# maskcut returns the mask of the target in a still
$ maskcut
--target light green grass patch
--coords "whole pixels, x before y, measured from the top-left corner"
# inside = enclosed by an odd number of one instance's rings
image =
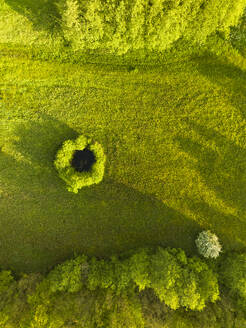
[[[75,253],[85,253],[89,255],[106,256],[117,253],[122,254],[133,248],[158,245],[183,248],[190,254],[196,252],[195,241],[198,232],[209,229],[217,235],[225,250],[245,247],[246,233],[245,227],[246,215],[246,90],[245,61],[243,54],[218,37],[211,37],[209,46],[195,50],[184,40],[163,56],[153,53],[137,55],[130,54],[120,58],[116,56],[75,53],[65,49],[61,52],[62,37],[49,13],[57,14],[51,0],[48,7],[41,6],[42,2],[7,0],[8,5],[0,0],[0,225],[0,265],[4,268],[12,268],[16,272],[45,270]],[[80,134],[89,135],[103,146],[107,159],[103,183],[83,189],[77,194],[68,193],[53,164],[57,150],[65,140],[75,138]]]

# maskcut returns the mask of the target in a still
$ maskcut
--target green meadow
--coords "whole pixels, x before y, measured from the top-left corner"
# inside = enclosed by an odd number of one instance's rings
[[[246,47],[246,0],[0,0],[0,328],[246,328]]]
[[[246,247],[246,80],[244,53],[229,41],[225,42],[219,37],[210,40],[210,45],[195,50],[194,45],[177,41],[177,50],[166,51],[165,55],[133,53],[118,57],[108,54],[72,54],[67,50],[60,56],[60,38],[50,34],[32,14],[24,10],[28,0],[18,7],[18,1],[0,2],[0,225],[0,264],[2,268],[9,268],[19,272],[45,271],[73,255],[82,253],[102,257],[124,253],[142,246],[160,246],[182,247],[190,256],[196,253],[194,240],[198,232],[206,228],[216,233],[223,245],[223,250],[240,250]],[[57,150],[66,139],[73,139],[80,134],[88,135],[102,144],[107,157],[105,175],[102,183],[81,189],[78,194],[68,192],[64,183],[59,177],[53,164]]]

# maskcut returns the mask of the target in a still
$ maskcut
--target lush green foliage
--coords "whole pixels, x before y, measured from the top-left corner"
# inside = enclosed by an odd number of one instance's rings
[[[216,258],[218,257],[220,253],[222,248],[220,244],[217,236],[209,231],[202,231],[198,236],[195,242],[198,249],[198,252],[202,255],[207,258]]]
[[[0,292],[3,292],[7,290],[9,285],[14,281],[14,279],[11,273],[11,271],[1,271],[0,274]]]
[[[129,265],[130,271],[130,276],[133,281],[138,287],[139,291],[143,291],[146,287],[150,287],[150,282],[151,284],[150,277],[150,269],[151,259],[149,255],[147,254],[145,250],[141,250],[143,251],[138,252],[131,257]]]
[[[97,0],[86,1],[70,0],[66,0],[60,8],[61,24],[65,39],[72,44],[74,49],[93,49],[108,50],[112,52],[125,53],[129,50],[144,49],[162,51],[171,46],[177,40],[182,37],[186,39],[194,40],[199,43],[204,43],[207,37],[215,31],[219,31],[228,34],[230,26],[236,25],[243,13],[245,6],[245,0],[210,0],[205,2],[204,0],[173,0],[169,1],[163,0],[120,0],[107,1]]]
[[[116,258],[112,258],[111,261],[98,260],[94,258],[89,262],[88,280],[81,273],[81,258],[68,262],[58,268],[55,273],[51,273],[51,277],[61,276],[61,282],[56,283],[56,278],[51,278],[53,290],[78,291],[82,289],[82,280],[87,281],[87,286],[89,290],[104,289],[110,289],[119,294],[123,291],[135,290],[137,286],[140,291],[149,288],[153,289],[160,300],[166,303],[170,308],[175,309],[182,307],[194,310],[202,310],[209,301],[215,302],[218,298],[219,294],[217,278],[204,262],[197,258],[187,258],[183,250],[159,248],[157,253],[153,255],[149,255],[143,250],[133,255],[129,260],[121,261]],[[86,260],[82,257],[82,264]],[[69,276],[71,280],[67,281]]]
[[[97,184],[102,181],[104,173],[105,164],[106,158],[101,145],[84,136],[79,136],[75,141],[67,140],[63,143],[62,148],[58,150],[54,164],[58,172],[60,177],[65,181],[68,187],[67,189],[75,193],[78,193],[78,190],[85,186],[89,186],[93,184]],[[83,150],[86,148],[93,152],[96,161],[92,165],[91,169],[87,172],[78,172],[72,167],[71,162],[73,155],[76,150]]]
[[[65,328],[69,327],[88,328],[126,328],[157,328],[161,327],[218,328],[242,328],[246,322],[243,313],[233,307],[229,298],[222,294],[220,300],[214,302],[218,296],[217,283],[214,272],[201,259],[187,257],[181,249],[167,249],[159,248],[156,252],[146,249],[135,252],[128,258],[120,259],[115,257],[105,260],[80,256],[58,265],[45,276],[34,274],[24,275],[18,281],[12,277],[10,272],[4,271],[0,273],[1,281],[0,300],[0,318],[1,328]],[[238,270],[242,267],[238,260],[230,266],[230,255],[227,264],[227,270]],[[185,311],[179,310],[173,311],[169,307],[178,308],[177,304],[169,300],[178,300],[178,305],[185,307]],[[170,303],[167,307],[161,299]],[[188,311],[193,308],[201,311]],[[206,308],[202,311],[204,304],[206,300]],[[142,291],[137,287],[142,284]],[[193,288],[196,284],[196,292]]]
[[[16,280],[11,276],[10,272],[5,271],[1,271],[0,276],[1,276],[0,303],[0,324],[1,328],[10,328],[14,327],[19,328],[26,327],[30,320],[31,315],[29,306],[27,296],[33,294],[37,285],[42,279],[41,275],[37,274],[24,274],[20,279]]]
[[[136,295],[132,293],[124,293],[117,295],[109,289],[100,290],[92,293],[85,289],[75,294],[62,293],[54,294],[48,294],[44,284],[40,284],[37,288],[36,293],[29,298],[29,302],[31,313],[29,324],[25,327],[54,328],[72,327],[95,328],[99,327],[118,328],[128,327],[133,328],[143,328],[143,319],[140,302]]]
[[[148,290],[148,291],[141,293],[141,299],[142,309],[146,328],[197,328],[241,328],[245,326],[246,320],[244,313],[234,306],[230,298],[222,293],[219,302],[208,304],[204,310],[200,311],[190,311],[179,309],[174,311],[165,306]]]
[[[76,292],[82,289],[83,284],[83,280],[85,280],[87,276],[88,272],[88,265],[87,260],[85,256],[80,256],[82,257],[78,257],[72,261],[65,262],[61,265],[56,266],[56,268],[48,275],[49,287],[50,291],[54,293],[58,291],[65,292]]]
[[[151,260],[151,272],[150,276],[151,282],[150,286],[153,288],[157,296],[169,306],[175,310],[181,306],[194,310],[202,310],[205,306],[205,302],[210,301],[214,302],[219,298],[219,293],[217,279],[207,265],[199,259],[195,257],[187,260],[187,258],[182,250],[170,249],[162,249],[160,247],[158,251]]]
[[[224,259],[223,260],[220,269],[221,282],[228,288],[233,296],[237,299],[239,303],[244,309],[246,314],[246,254],[244,253],[241,254],[233,253]]]

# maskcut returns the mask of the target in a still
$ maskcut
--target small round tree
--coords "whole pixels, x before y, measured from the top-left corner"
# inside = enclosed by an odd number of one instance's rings
[[[198,248],[198,252],[206,258],[216,258],[218,257],[220,252],[221,252],[222,247],[219,242],[218,238],[215,234],[211,233],[208,229],[208,231],[202,231],[198,236],[198,237],[195,241],[197,248]]]
[[[58,151],[54,163],[60,177],[66,182],[68,190],[77,193],[82,187],[91,185],[99,183],[103,179],[106,157],[100,144],[96,142],[92,142],[91,138],[84,136],[80,136],[74,140],[66,140]]]

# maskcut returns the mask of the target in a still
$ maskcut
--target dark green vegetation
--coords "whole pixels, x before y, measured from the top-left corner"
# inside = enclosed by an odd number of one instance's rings
[[[102,147],[99,143],[91,141],[91,138],[82,135],[74,140],[66,140],[58,151],[56,157],[54,164],[58,172],[60,177],[66,182],[68,191],[76,193],[83,187],[92,185],[97,184],[102,181],[104,173],[105,165],[106,158]]]
[[[235,254],[233,253],[225,259],[220,268],[221,281],[230,289],[231,295],[237,299],[238,304],[244,308],[244,311],[246,311],[246,254]]]
[[[1,274],[1,327],[8,328],[21,321],[24,328],[50,327],[83,327],[120,328],[120,322],[127,327],[171,328],[181,327],[244,328],[245,294],[245,258],[242,254],[227,256],[228,251],[242,251],[246,245],[246,74],[246,17],[243,13],[246,1],[193,1],[104,1],[105,10],[101,10],[99,1],[59,1],[59,6],[52,0],[0,0],[0,266],[4,269],[12,269],[15,274],[30,273],[16,281],[6,271]],[[197,254],[195,240],[200,230],[210,230],[218,236],[225,252],[218,259],[205,262],[197,259],[191,270],[192,261],[189,256],[185,265],[183,256],[178,260],[168,252],[153,256],[149,281],[145,274],[136,276],[134,288],[117,293],[111,287],[124,268],[109,282],[106,278],[114,264],[106,259],[114,253],[126,260],[133,249],[140,247],[181,247],[190,256]],[[65,140],[76,139],[80,134],[89,136],[101,144],[107,157],[104,179],[100,184],[81,189],[77,194],[68,193],[53,164],[57,152]],[[32,272],[46,273],[57,264],[75,254],[94,255],[105,260],[89,260],[90,268],[101,269],[102,276],[89,282],[95,289],[81,285],[75,263],[78,259],[56,268],[43,281],[40,275]],[[220,299],[213,303],[217,283],[213,271],[218,273],[220,288]],[[169,285],[167,269],[180,272]],[[51,293],[47,285],[51,278],[58,281]],[[203,308],[202,300],[207,306],[200,312],[183,309]],[[194,299],[194,280],[199,291]],[[125,5],[127,9],[127,16],[120,13]],[[206,285],[214,280],[214,290]],[[199,262],[202,275],[195,271]],[[87,265],[83,263],[83,274],[87,273]],[[143,260],[143,267],[149,263]]]
[[[0,327],[17,328],[77,327],[88,328],[106,327],[117,328],[158,328],[169,327],[212,328],[244,328],[246,323],[240,304],[235,314],[236,298],[228,299],[228,294],[235,289],[233,285],[223,289],[218,302],[219,289],[216,273],[203,261],[196,257],[188,258],[181,249],[166,249],[160,248],[154,252],[150,249],[142,249],[125,258],[113,257],[109,260],[89,259],[85,256],[80,256],[56,266],[46,277],[36,274],[24,275],[16,281],[9,271],[1,271],[0,276]],[[241,259],[245,258],[245,254],[233,254],[226,257],[221,262],[223,266],[223,276],[225,280],[237,279],[240,274],[240,283],[237,288],[241,296],[241,303],[246,300],[245,290],[246,278],[246,272],[240,263]],[[230,260],[233,259],[235,272],[231,270]],[[191,308],[195,310],[204,309],[204,311],[184,311]],[[221,269],[219,265],[213,269]],[[175,311],[171,309],[181,308]]]

